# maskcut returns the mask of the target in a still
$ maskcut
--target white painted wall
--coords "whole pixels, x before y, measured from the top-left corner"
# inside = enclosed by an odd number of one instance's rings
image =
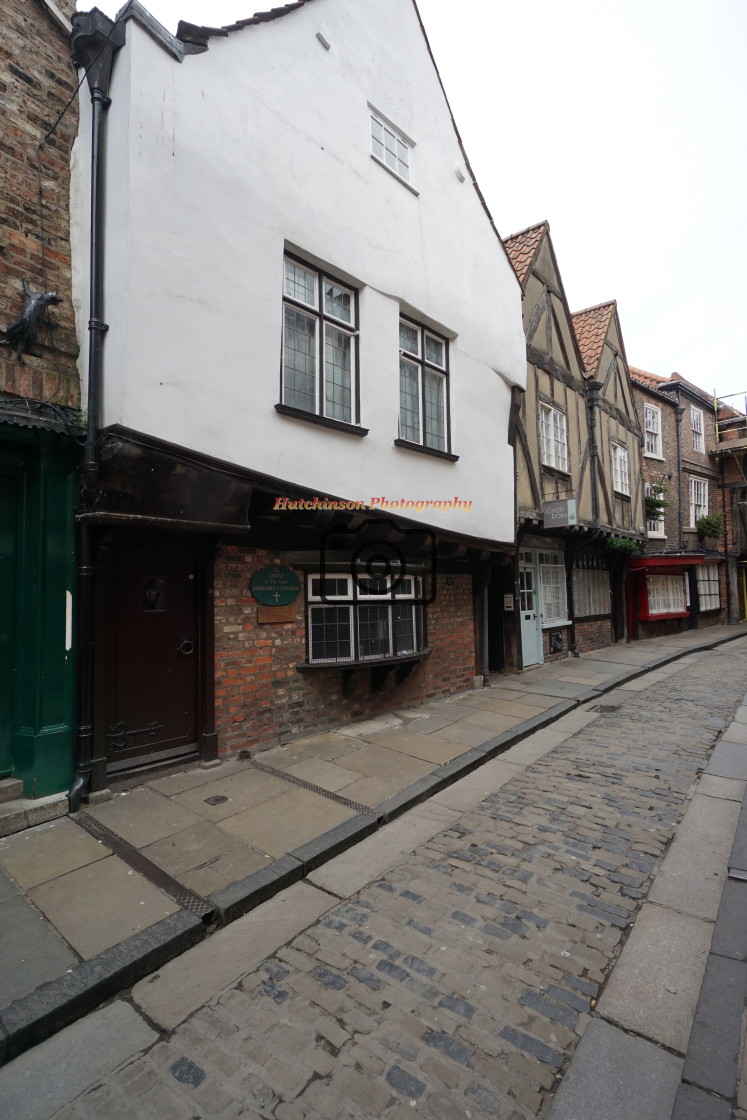
[[[472,185],[455,174],[463,162],[447,107],[410,0],[316,0],[280,19],[210,40],[209,52],[177,62],[135,21],[127,23],[127,44],[116,56],[108,117],[106,311],[104,425],[119,424],[316,491],[364,500],[373,496],[472,499],[472,512],[408,512],[414,519],[478,537],[513,540],[513,456],[507,442],[510,384],[525,385],[525,354],[519,286]],[[279,415],[282,271],[286,245],[355,280],[360,290],[361,424],[371,430],[363,439]],[[461,457],[455,464],[394,446],[398,420],[398,318],[401,308],[450,335],[452,450]],[[369,101],[415,141],[412,192],[370,157]],[[85,111],[75,161],[73,236],[81,339],[86,337],[88,115]],[[322,20],[332,49],[325,50],[315,36]]]

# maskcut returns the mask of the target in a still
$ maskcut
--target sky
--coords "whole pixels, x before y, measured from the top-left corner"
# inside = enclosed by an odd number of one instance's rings
[[[747,360],[739,332],[746,317],[747,233],[745,202],[747,179],[747,66],[747,3],[740,0],[468,0],[418,0],[419,9],[470,163],[500,233],[503,237],[547,218],[571,312],[616,298],[629,364],[668,377],[674,370],[700,386],[743,408],[747,394]],[[280,4],[276,0],[143,0],[145,7],[172,32],[180,19],[216,27]],[[122,4],[99,0],[97,6],[113,16]],[[345,0],[349,3],[373,3],[377,0]]]

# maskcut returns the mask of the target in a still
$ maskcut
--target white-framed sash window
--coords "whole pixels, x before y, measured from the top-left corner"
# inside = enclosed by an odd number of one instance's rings
[[[630,495],[628,448],[624,445],[619,443],[613,442],[611,445],[612,467],[613,485],[614,490],[625,495]]]
[[[645,439],[644,448],[645,455],[649,457],[662,458],[661,409],[655,406],[646,404],[644,408],[644,435]]]
[[[690,527],[695,527],[699,518],[708,514],[708,480],[696,478],[690,478]]]
[[[568,471],[567,427],[565,414],[560,410],[545,404],[540,404],[540,420],[541,460],[544,465],[566,472]]]

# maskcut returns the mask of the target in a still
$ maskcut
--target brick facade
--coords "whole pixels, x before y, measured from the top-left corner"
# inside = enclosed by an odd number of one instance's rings
[[[614,635],[611,615],[576,621],[576,649],[579,654],[599,649],[614,642]]]
[[[296,602],[293,622],[261,624],[257,621],[257,602],[248,589],[253,572],[272,563],[285,563],[283,555],[235,545],[223,546],[215,565],[215,704],[220,753],[225,754],[258,744],[269,744],[372,715],[397,706],[409,705],[472,688],[475,671],[475,651],[471,580],[469,575],[447,575],[440,577],[437,600],[426,608],[428,644],[434,647],[429,657],[417,664],[401,685],[392,672],[380,692],[370,693],[370,670],[355,670],[349,694],[342,694],[342,676],[339,668],[299,672],[296,665],[306,661],[305,598],[301,594]]]
[[[39,147],[76,88],[78,77],[71,61],[67,33],[41,0],[4,0],[0,46],[0,96],[4,110],[0,149],[3,168],[3,188],[0,195],[0,328],[5,328],[21,314],[24,297],[21,280],[26,279],[33,291],[55,290],[63,299],[49,314],[57,329],[41,328],[36,342],[42,358],[28,358],[20,365],[12,348],[0,348],[0,391],[36,400],[78,408],[81,402],[76,360],[78,352],[72,303],[69,234],[70,153],[79,118],[75,99],[52,135]],[[58,5],[68,17],[75,8],[74,0],[58,0]]]
[[[717,541],[700,538],[692,522],[695,518],[691,513],[691,480],[698,479],[708,484],[708,514],[723,514],[724,509],[719,466],[715,458],[717,439],[714,406],[709,396],[676,374],[666,380],[633,368],[632,375],[635,402],[645,439],[645,406],[653,406],[660,411],[660,455],[647,453],[645,443],[642,464],[644,480],[649,483],[662,483],[667,489],[663,496],[668,505],[664,512],[664,535],[649,533],[646,550],[648,556],[667,555],[678,558],[676,570],[685,572],[687,553],[705,554],[706,563],[718,563],[721,607],[718,611],[700,612],[697,617],[698,628],[726,623],[731,592],[727,596],[727,574],[724,538]],[[639,620],[637,636],[644,638],[678,632],[691,624],[689,618],[671,619]],[[693,407],[702,414],[702,450],[693,446]],[[727,508],[727,529],[731,512]],[[678,426],[677,418],[678,408],[681,416]]]

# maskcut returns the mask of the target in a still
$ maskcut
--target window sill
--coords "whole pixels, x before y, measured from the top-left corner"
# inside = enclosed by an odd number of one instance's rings
[[[614,496],[630,503],[631,497],[630,493],[627,493],[614,489]]]
[[[390,672],[395,671],[398,685],[404,683],[416,664],[430,656],[434,647],[430,645],[420,650],[404,655],[380,659],[367,659],[354,661],[326,663],[312,662],[296,663],[296,670],[302,673],[324,670],[341,672],[343,680],[343,695],[348,694],[353,673],[361,669],[371,670],[370,688],[372,693],[380,692]]]
[[[639,616],[639,620],[644,621],[652,621],[665,620],[677,618],[687,618],[690,614],[689,610],[683,611],[650,613],[652,612],[641,612]]]
[[[570,480],[571,478],[571,472],[566,469],[557,467],[544,462],[541,464],[542,470],[547,472],[554,477]]]
[[[396,180],[410,191],[417,197],[419,197],[419,191],[392,169],[382,160],[372,153],[370,153],[372,160],[386,171]]]
[[[644,452],[642,457],[649,459],[653,459],[659,461],[665,461],[664,455]]]
[[[664,533],[658,533],[649,531],[647,534],[647,539],[656,540],[666,540],[668,536]]]
[[[562,621],[542,622],[541,627],[542,630],[556,629],[571,626],[571,621],[567,619]]]
[[[368,435],[369,429],[331,418],[329,418],[279,403],[275,405],[275,410],[281,415],[304,421],[337,431],[361,437]]]
[[[398,438],[394,440],[394,446],[426,454],[451,462],[455,462],[459,460],[459,456],[452,453],[443,451],[423,445],[404,440]]]

